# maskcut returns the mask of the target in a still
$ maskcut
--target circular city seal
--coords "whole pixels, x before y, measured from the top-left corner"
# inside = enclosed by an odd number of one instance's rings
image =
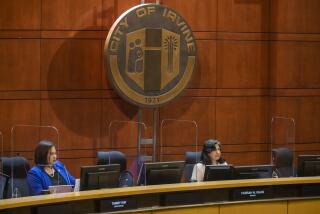
[[[173,10],[167,7],[157,4],[141,4],[130,9],[121,15],[112,26],[109,32],[105,43],[104,52],[105,62],[108,68],[108,76],[109,80],[121,97],[135,105],[142,107],[158,107],[170,101],[178,96],[186,87],[192,78],[196,62],[196,42],[191,29],[183,17]]]

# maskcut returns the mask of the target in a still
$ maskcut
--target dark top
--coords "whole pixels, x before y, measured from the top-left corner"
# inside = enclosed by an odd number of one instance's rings
[[[55,170],[54,175],[52,178],[50,174],[49,176],[50,181],[51,179],[51,186],[61,185],[65,185],[67,184],[65,180],[60,174],[60,173],[56,171]]]

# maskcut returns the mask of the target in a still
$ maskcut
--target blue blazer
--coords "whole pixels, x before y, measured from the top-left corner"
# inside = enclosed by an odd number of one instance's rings
[[[34,166],[33,168],[29,170],[27,177],[27,180],[31,190],[31,194],[34,195],[40,195],[42,190],[47,190],[50,185],[51,185],[51,181],[48,174],[45,171],[43,166]],[[65,167],[60,161],[56,161],[53,166],[57,173],[58,172],[63,177],[67,184],[68,185],[75,185],[75,178],[67,171]]]

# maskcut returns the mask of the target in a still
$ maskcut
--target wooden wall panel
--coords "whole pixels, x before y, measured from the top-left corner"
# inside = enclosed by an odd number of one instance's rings
[[[222,153],[223,158],[230,164],[242,166],[247,165],[260,165],[271,164],[271,153],[268,151],[262,151],[246,152],[228,153],[223,150]]]
[[[259,143],[263,143],[267,142],[268,136],[268,122],[269,118],[268,115],[268,98],[258,97],[218,97],[216,105],[216,137],[224,144],[240,144]]]
[[[316,0],[303,0],[305,1],[297,0],[271,0],[271,13],[270,17],[271,23],[271,32],[279,32],[302,33],[320,33],[320,20],[319,15],[320,1]]]
[[[113,87],[111,83],[109,82],[108,77],[108,72],[109,72],[107,67],[105,63],[103,54],[101,54],[101,61],[102,65],[101,80],[102,84],[101,88],[104,89],[112,89]],[[104,50],[105,40],[101,40],[101,50]]]
[[[134,121],[137,121],[138,108],[118,98],[112,99],[104,99],[102,106],[101,138],[101,140],[99,144],[96,148],[97,151],[106,151],[115,150],[120,151],[125,154],[127,161],[127,168],[129,169],[136,170],[135,163],[136,158],[138,151],[137,144],[138,146],[138,124]],[[148,138],[145,133],[150,132],[151,127],[146,124],[146,128],[143,128],[142,134],[142,138]],[[145,154],[150,153],[150,149],[141,148],[141,154]]]
[[[111,26],[116,19],[116,14],[115,9],[116,11],[116,5],[113,3],[117,2],[113,0],[102,0],[102,12],[101,16],[102,20],[102,29],[107,30],[105,29],[110,29]]]
[[[44,89],[66,90],[83,89],[101,89],[102,53],[100,40],[78,39],[44,39],[41,43],[41,87]]]
[[[40,29],[41,17],[41,0],[9,0],[11,1],[2,0],[0,3],[0,29],[30,30],[36,30]]]
[[[102,111],[101,106],[101,101],[93,99],[53,99],[49,100],[41,100],[41,125],[52,125],[56,127],[59,131],[60,142],[59,149],[65,150],[66,149],[76,150],[79,149],[91,149],[96,148],[100,141],[101,129],[101,115]]]
[[[196,71],[194,74],[193,79],[189,87],[190,88],[216,88],[216,41],[212,40],[197,40],[198,56],[198,61],[196,65]]]
[[[261,164],[267,164],[271,163],[271,159],[270,146],[268,143],[262,143],[252,144],[254,143],[246,144],[222,144],[222,156],[229,164],[238,165]],[[163,152],[159,154],[159,160],[164,161],[170,161],[185,160],[185,152],[190,151],[202,151],[202,142],[199,143],[201,144],[197,146],[186,145],[182,145],[174,146],[168,145],[162,148]],[[185,139],[184,134],[181,138]],[[178,129],[181,130],[183,129]]]
[[[138,124],[133,121],[138,121],[137,120],[137,115],[138,111],[137,107],[127,103],[119,98],[114,99],[103,99],[101,131],[102,135],[100,144],[98,148],[109,148],[111,147],[120,149],[131,148],[136,148],[137,144],[137,132]],[[131,121],[133,122],[124,122],[126,121]]]
[[[32,151],[34,143],[38,141],[39,133],[33,129],[28,129],[26,128],[23,130],[19,128],[13,130],[13,143],[11,140],[11,127],[19,125],[31,125],[29,124],[40,125],[40,102],[37,100],[0,100],[0,130],[3,135],[3,142],[5,154],[7,155],[11,148],[11,142],[14,154],[18,154],[25,150]]]
[[[101,29],[102,25],[102,4],[101,0],[54,0],[56,1],[48,0],[42,0],[42,29],[49,30],[96,30]]]
[[[62,158],[61,160],[65,166],[67,170],[71,173],[71,175],[77,178],[80,178],[80,167],[83,166],[88,166],[95,165],[96,163],[96,159],[94,158],[80,158],[82,159],[72,158],[66,159]]]
[[[161,154],[165,155],[170,156],[168,155],[175,157],[179,156],[183,157],[179,160],[183,160],[185,159],[184,156],[185,152],[192,151],[199,151],[202,149],[202,145],[198,145],[197,149],[196,146],[197,145],[191,144],[188,145],[187,143],[193,143],[194,136],[192,136],[192,138],[186,141],[187,142],[181,141],[181,144],[179,145],[173,146],[175,145],[165,144],[167,145],[162,148],[165,148],[166,151],[163,153]],[[183,139],[186,139],[186,137],[182,136]],[[170,126],[173,127],[173,125]],[[191,135],[189,134],[188,134],[189,136]],[[182,130],[184,129],[179,129]],[[170,140],[169,138],[168,141]],[[189,130],[185,130],[187,131]],[[188,132],[184,132],[186,133]]]
[[[280,97],[272,99],[272,111],[271,116],[282,116],[287,117],[294,118],[296,126],[295,128],[296,136],[296,142],[300,143],[303,142],[320,142],[320,122],[318,118],[320,118],[320,97]]]
[[[270,49],[271,85],[275,88],[320,88],[320,72],[316,72],[320,70],[320,62],[319,58],[320,54],[320,42],[284,42],[272,42]]]
[[[0,71],[1,75],[0,82],[0,90],[38,90],[40,87],[40,41],[37,39],[0,39]]]
[[[266,88],[268,85],[268,42],[250,41],[223,41],[218,41],[217,48],[217,53],[219,53],[217,56],[217,88]]]
[[[270,202],[250,203],[246,203],[230,205],[224,205],[220,206],[220,214],[231,214],[229,213],[238,214],[255,214],[258,209],[260,214],[266,214],[270,213],[279,214],[287,213],[287,202],[285,201],[286,202],[280,201],[282,202]]]
[[[125,0],[117,0],[115,5],[116,7],[115,16],[118,17],[124,12],[132,7],[137,5],[140,4],[141,1],[139,0],[133,0],[129,1]]]
[[[161,148],[167,147],[167,149],[171,149],[169,147],[175,146],[178,147],[183,147],[188,146],[193,150],[195,150],[197,145],[197,134],[199,131],[198,126],[199,126],[196,120],[181,120],[173,118],[173,120],[164,118],[162,119],[161,120],[159,138],[160,138],[159,147],[163,147]],[[179,130],[185,134],[175,137],[176,135],[176,131]]]
[[[180,15],[184,17],[193,30],[194,31],[215,31],[216,29],[217,11],[217,0],[201,0],[201,3],[199,3],[199,0],[187,0],[189,1],[181,0],[162,0],[162,4],[163,4],[176,10]]]
[[[237,165],[243,165],[264,164],[270,164],[271,162],[271,153],[268,151],[257,151],[235,152],[228,152],[223,148],[225,148],[223,145],[222,150],[222,156],[226,161],[228,164]],[[173,150],[176,149],[171,147],[169,148],[165,148],[164,152],[160,154],[159,155],[158,160],[161,161],[181,161],[185,160],[185,152],[188,151],[201,151],[203,147],[199,146],[197,150],[192,147],[187,147],[189,148],[183,147],[184,148],[178,147],[180,148],[177,147],[178,152],[173,154],[168,154],[168,152]],[[315,154],[314,152],[311,154]]]
[[[182,97],[177,100],[160,109],[159,117],[160,121],[164,119],[172,119],[194,121],[197,123],[198,129],[198,143],[201,144],[206,138],[215,138],[215,128],[214,124],[215,118],[215,98],[197,97]],[[193,131],[187,131],[189,130],[193,130],[193,126],[187,125],[185,126],[183,122],[179,123],[172,124],[167,124],[170,126],[175,126],[175,129],[163,129],[167,132],[164,134],[163,145],[170,146],[183,146],[187,144],[193,144],[194,135],[192,136]],[[177,130],[181,130],[181,134],[177,134]],[[188,128],[188,130],[184,130],[184,128]],[[190,143],[183,142],[184,140],[188,142]]]
[[[216,31],[216,22],[217,0],[202,0],[200,5],[198,0],[188,0],[188,2],[181,0],[161,0],[162,4],[174,9],[182,16],[183,16],[194,31]],[[140,3],[140,0],[133,0],[129,1],[123,0],[118,0],[117,3],[117,16],[119,16],[125,11],[131,7],[136,5]],[[145,3],[152,3],[156,2],[156,0],[146,0]],[[201,10],[201,13],[197,12]]]
[[[269,0],[218,0],[218,31],[235,32],[267,32],[269,27]]]

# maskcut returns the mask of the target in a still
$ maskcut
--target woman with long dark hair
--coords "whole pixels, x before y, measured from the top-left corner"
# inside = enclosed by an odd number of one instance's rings
[[[205,166],[208,165],[227,165],[227,163],[221,156],[221,145],[219,141],[217,140],[211,139],[207,139],[209,140],[206,140],[203,146],[201,154],[200,163],[198,163],[194,166],[191,179],[193,181],[203,181],[205,170]]]

